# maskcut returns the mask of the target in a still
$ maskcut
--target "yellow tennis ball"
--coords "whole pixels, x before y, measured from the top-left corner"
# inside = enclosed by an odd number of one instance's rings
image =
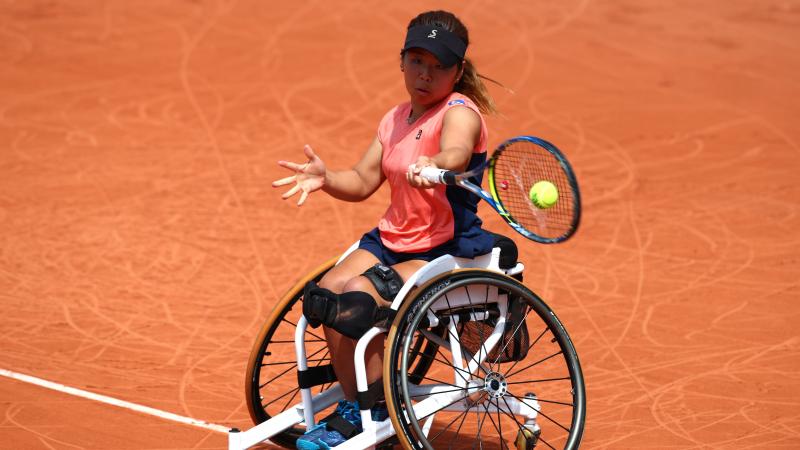
[[[529,192],[529,197],[532,203],[537,207],[541,209],[546,209],[551,207],[558,201],[558,190],[554,184],[548,181],[539,181],[532,186]]]

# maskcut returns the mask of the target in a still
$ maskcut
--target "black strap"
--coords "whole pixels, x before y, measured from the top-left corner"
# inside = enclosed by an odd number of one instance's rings
[[[326,429],[337,431],[342,434],[345,438],[349,439],[359,433],[358,427],[336,413],[333,413],[320,421],[326,423]]]
[[[370,409],[379,401],[384,400],[383,384],[381,379],[368,385],[368,388],[366,392],[357,392],[356,398],[361,409]]]
[[[383,328],[389,328],[396,316],[397,311],[388,307],[379,307],[376,312],[374,325]]]
[[[310,367],[306,370],[297,372],[298,384],[300,388],[307,388],[333,382],[337,380],[332,364],[325,365]]]
[[[378,263],[366,270],[362,275],[369,279],[376,289],[382,298],[388,301],[392,301],[399,292],[403,285],[403,281],[399,274],[391,267]]]

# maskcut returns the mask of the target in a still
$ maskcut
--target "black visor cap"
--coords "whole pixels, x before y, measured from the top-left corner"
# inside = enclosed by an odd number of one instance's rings
[[[403,50],[406,51],[412,48],[420,48],[429,51],[435,56],[444,67],[450,67],[462,61],[466,52],[467,47],[459,37],[443,28],[430,25],[422,25],[413,27],[408,30]]]

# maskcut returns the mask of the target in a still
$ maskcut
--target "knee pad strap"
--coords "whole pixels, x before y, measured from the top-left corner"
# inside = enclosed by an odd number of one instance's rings
[[[362,274],[365,277],[372,283],[382,298],[388,301],[392,301],[399,292],[403,285],[403,281],[399,274],[392,267],[386,266],[380,263],[377,263]]]

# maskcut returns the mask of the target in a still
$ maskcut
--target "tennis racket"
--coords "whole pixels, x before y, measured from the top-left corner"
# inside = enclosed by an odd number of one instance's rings
[[[490,159],[479,167],[463,173],[427,167],[420,170],[420,176],[432,182],[460,186],[477,195],[489,204],[516,231],[527,238],[540,243],[557,243],[565,241],[575,233],[580,222],[581,204],[577,180],[567,159],[553,144],[534,136],[520,136],[505,141],[497,147]],[[529,197],[533,185],[541,181],[548,181],[557,188],[557,199],[553,205],[547,208],[537,207]],[[474,178],[488,167],[488,192],[482,189]]]

